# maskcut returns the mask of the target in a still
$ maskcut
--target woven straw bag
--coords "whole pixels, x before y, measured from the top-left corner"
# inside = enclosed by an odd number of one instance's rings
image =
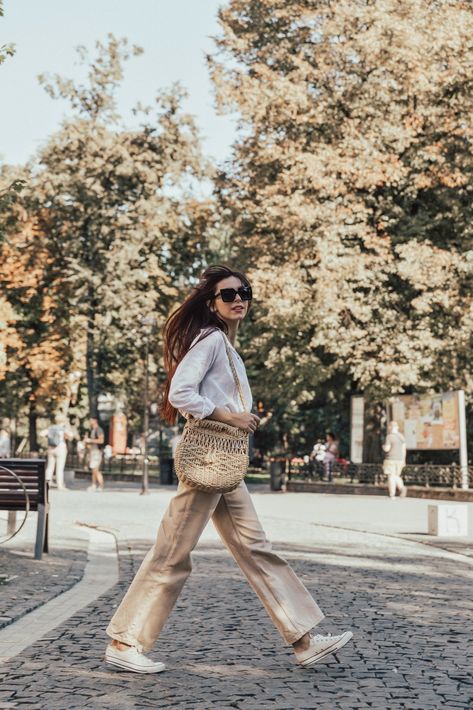
[[[236,427],[208,419],[202,420],[191,418],[185,424],[182,438],[177,447],[175,457],[175,468],[178,479],[190,487],[209,493],[225,493],[235,489],[244,478],[249,464],[248,449],[249,437],[248,433]],[[244,412],[246,407],[241,387],[226,336],[222,333],[228,358]]]

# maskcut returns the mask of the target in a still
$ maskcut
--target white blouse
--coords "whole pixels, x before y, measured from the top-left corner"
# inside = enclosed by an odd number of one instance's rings
[[[206,418],[218,407],[224,407],[231,412],[242,412],[243,408],[227,355],[222,331],[216,330],[197,342],[204,331],[195,339],[194,343],[179,364],[172,378],[169,393],[169,402],[184,415],[189,414],[198,419]],[[235,349],[227,339],[244,396],[247,411],[251,411],[252,397],[244,363]]]

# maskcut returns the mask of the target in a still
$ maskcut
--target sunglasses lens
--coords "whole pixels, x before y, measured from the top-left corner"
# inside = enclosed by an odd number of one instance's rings
[[[227,288],[229,289],[221,289],[220,291],[220,295],[222,299],[223,302],[232,302],[236,299],[237,292],[236,290],[232,288]]]
[[[243,301],[248,301],[252,299],[252,291],[251,287],[246,286],[238,289],[238,292],[240,296]]]

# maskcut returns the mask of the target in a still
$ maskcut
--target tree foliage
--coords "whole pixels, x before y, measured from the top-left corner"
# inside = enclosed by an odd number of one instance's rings
[[[131,372],[139,357],[142,316],[157,312],[160,325],[177,293],[176,282],[179,276],[195,269],[204,255],[201,226],[210,207],[192,195],[192,181],[204,179],[207,169],[201,157],[196,129],[192,119],[181,108],[185,94],[178,86],[157,95],[155,113],[148,109],[141,111],[143,124],[137,129],[123,129],[117,123],[115,91],[122,76],[122,64],[129,56],[126,42],[110,36],[107,46],[97,42],[97,57],[90,61],[84,49],[79,52],[89,68],[87,84],[83,85],[57,77],[51,82],[43,76],[41,80],[51,95],[68,99],[79,115],[53,137],[40,155],[33,198],[41,227],[46,235],[52,278],[62,285],[62,293],[70,311],[77,315],[85,335],[89,399],[94,409],[98,392],[110,391],[129,392],[129,385],[136,387]]]
[[[341,0],[333,4],[320,0],[232,0],[220,13],[221,32],[216,55],[209,60],[221,109],[240,112],[242,135],[234,147],[234,159],[220,176],[218,193],[222,211],[233,226],[234,255],[250,267],[259,301],[258,324],[248,338],[261,395],[269,391],[283,410],[283,400],[292,401],[294,410],[337,401],[345,406],[348,393],[361,390],[376,398],[403,391],[465,388],[471,399],[473,387],[470,353],[473,329],[472,171],[473,105],[473,8],[463,1]]]
[[[7,43],[0,45],[0,65],[5,61],[7,57],[14,55],[15,51],[15,45],[12,43]],[[0,0],[0,18],[4,16],[4,5],[3,0]]]
[[[90,408],[95,411],[99,394],[114,394],[133,407],[141,406],[145,330],[143,318],[156,313],[156,325],[160,327],[177,297],[182,279],[188,280],[205,260],[207,251],[205,231],[212,212],[209,199],[199,199],[198,183],[209,176],[209,167],[201,156],[197,131],[191,116],[181,109],[186,93],[177,85],[158,93],[154,108],[143,107],[136,109],[138,128],[124,128],[116,110],[115,94],[123,75],[123,63],[139,50],[110,35],[106,44],[96,42],[96,57],[89,57],[84,48],[78,50],[88,74],[83,84],[59,77],[39,77],[49,94],[69,101],[74,113],[49,140],[35,160],[32,174],[21,197],[21,205],[34,227],[25,250],[16,248],[16,228],[11,205],[3,212],[10,220],[2,257],[8,301],[18,315],[17,327],[23,327],[22,308],[29,298],[29,319],[39,327],[43,321],[50,338],[42,341],[42,347],[56,347],[56,322],[61,324],[61,352],[40,358],[52,368],[57,361],[63,369],[54,375],[65,392],[71,369],[84,373]],[[16,268],[27,274],[25,284],[7,282],[17,274]],[[41,264],[41,285],[35,279],[30,259]],[[152,344],[154,372],[159,360],[160,341]],[[56,320],[44,320],[43,308],[54,310]],[[20,369],[25,374],[28,369],[23,361]],[[49,390],[50,405],[56,401]],[[30,395],[36,391],[32,382]]]
[[[346,429],[350,394],[362,391],[374,402],[393,393],[463,388],[473,401],[473,381],[470,354],[473,338],[472,159],[473,119],[473,8],[462,0],[229,0],[220,12],[221,31],[209,64],[220,110],[240,113],[240,131],[231,159],[215,177],[215,203],[199,197],[198,184],[213,174],[201,154],[194,120],[183,111],[184,92],[177,86],[158,94],[155,106],[136,108],[137,127],[124,126],[115,102],[125,62],[142,50],[110,35],[106,43],[97,42],[94,56],[79,48],[85,74],[82,83],[57,76],[39,78],[52,98],[67,99],[73,114],[40,152],[24,188],[15,201],[11,189],[0,202],[0,234],[6,234],[1,253],[4,291],[0,305],[0,372],[13,392],[12,363],[19,362],[28,379],[15,375],[15,388],[44,405],[63,395],[51,389],[53,379],[66,383],[71,367],[85,372],[89,402],[94,409],[99,393],[116,393],[137,411],[140,407],[145,315],[156,314],[158,329],[180,294],[210,258],[223,258],[250,270],[257,299],[242,337],[255,393],[275,413],[264,434],[267,445],[299,445],[290,437],[305,426],[305,445],[325,428]],[[153,343],[152,368],[159,382],[160,342]],[[51,368],[37,376],[37,367],[50,351]],[[3,171],[0,189],[11,184],[12,172]],[[24,285],[17,280],[18,268],[29,273]],[[42,353],[35,364],[35,347]],[[25,361],[25,348],[34,354]]]
[[[0,175],[0,214],[7,215],[9,208],[13,206],[19,193],[24,185],[23,181],[19,179],[11,181],[5,180],[3,175]],[[15,47],[13,43],[0,45],[0,65],[9,57],[13,56],[15,52]],[[7,225],[4,220],[0,216],[0,241],[1,243]],[[4,16],[3,1],[0,0],[0,18]],[[8,223],[8,217],[6,219]]]
[[[39,411],[50,412],[67,396],[68,373],[72,358],[68,333],[69,318],[64,310],[57,284],[49,282],[47,265],[49,258],[45,245],[44,235],[40,233],[35,222],[23,211],[17,218],[17,232],[10,232],[0,251],[0,286],[5,298],[0,306],[4,314],[5,326],[0,341],[3,352],[3,366],[0,370],[0,392],[3,405],[12,414],[17,414],[23,406],[28,411],[30,444],[31,451],[37,449],[36,422]]]

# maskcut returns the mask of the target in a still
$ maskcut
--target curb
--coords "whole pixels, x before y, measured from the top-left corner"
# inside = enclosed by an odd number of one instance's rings
[[[0,618],[0,630],[4,629],[35,610],[43,606],[50,601],[56,598],[62,594],[70,590],[83,579],[85,569],[88,555],[86,550],[85,560],[78,559],[73,561],[70,572],[65,579],[63,584],[55,588],[47,599],[43,599],[34,601],[34,596],[31,597],[31,603],[26,607],[12,616],[4,617]]]
[[[287,492],[302,492],[349,495],[349,494],[360,495],[375,495],[387,497],[388,493],[386,487],[372,484],[350,484],[322,483],[292,480],[287,482],[286,487]],[[407,498],[415,498],[441,500],[446,500],[460,502],[473,502],[473,490],[469,490],[446,488],[431,488],[416,486],[407,486]]]
[[[84,526],[90,528],[87,561],[81,580],[66,591],[56,595],[36,608],[22,615],[0,631],[0,664],[8,661],[67,621],[79,611],[88,606],[117,584],[120,578],[118,553],[116,537],[112,532],[95,526]]]

